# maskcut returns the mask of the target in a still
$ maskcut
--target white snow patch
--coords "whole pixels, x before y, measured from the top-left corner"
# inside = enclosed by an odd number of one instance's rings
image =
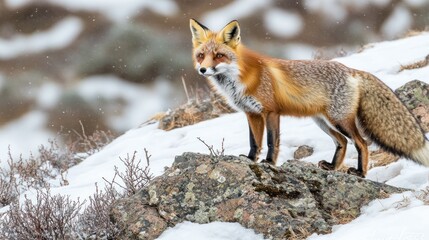
[[[171,84],[160,79],[156,81],[155,86],[150,88],[137,84],[127,82],[116,77],[108,75],[109,76],[94,76],[81,80],[75,88],[79,95],[89,102],[96,103],[101,100],[116,100],[120,99],[125,101],[125,107],[119,112],[110,112],[108,122],[109,126],[118,131],[125,131],[131,128],[136,127],[156,113],[164,110],[175,101],[168,97],[173,90]],[[103,113],[116,110],[104,109],[100,107],[98,110]]]
[[[282,37],[286,37],[288,38],[293,37],[297,35],[302,31],[304,23],[301,15],[295,12],[291,11],[282,10],[273,8],[266,12],[264,16],[264,22],[265,26],[269,31],[275,35]]]
[[[227,23],[233,20],[238,20],[245,17],[249,16],[257,11],[263,10],[272,3],[272,0],[267,0],[263,1],[259,0],[236,0],[222,7],[207,13],[202,17],[202,23],[208,27],[213,30],[220,30]]]
[[[4,167],[7,165],[8,155],[8,150],[10,147],[12,158],[17,159],[21,155],[25,159],[32,153],[36,153],[41,144],[47,144],[49,139],[55,137],[49,132],[45,130],[44,131],[47,120],[47,116],[43,113],[38,111],[34,111],[26,114],[17,120],[0,127],[0,148],[0,167]]]
[[[78,17],[67,17],[56,24],[47,31],[34,33],[30,35],[24,35],[18,34],[9,39],[0,39],[0,59],[6,59],[4,60],[15,58],[19,56],[25,56],[31,54],[43,52],[49,50],[61,49],[67,46],[73,42],[81,32],[83,28],[83,23]]]
[[[128,0],[124,1],[112,0],[60,0],[62,1],[54,0],[45,0],[45,1],[68,9],[74,11],[96,11],[103,14],[113,21],[127,21],[145,9],[147,9],[164,16],[171,16],[178,13],[179,11],[178,5],[172,0]],[[6,4],[9,8],[14,9],[30,4],[33,0],[5,0]]]
[[[307,60],[313,59],[314,55],[316,51],[315,47],[314,47],[310,45],[298,43],[289,43],[285,46],[284,51],[284,56],[288,59],[309,59]]]
[[[57,83],[51,82],[45,82],[38,90],[37,97],[36,101],[38,106],[39,106],[44,109],[51,109],[57,105],[58,101],[60,98],[62,92],[62,88]]]
[[[416,79],[429,83],[429,79],[427,77],[429,74],[429,67],[403,71],[399,72],[401,65],[405,65],[422,60],[429,54],[429,33],[426,32],[419,35],[398,40],[372,44],[367,46],[367,49],[359,53],[346,57],[334,59],[350,67],[369,72],[375,75],[393,89],[400,87],[408,81]]]
[[[412,13],[404,6],[402,4],[397,6],[396,6],[394,10],[390,16],[385,21],[381,27],[381,31],[383,35],[387,38],[391,38],[398,37],[406,33],[407,30],[411,28],[413,21]]]
[[[188,222],[184,222],[176,225],[174,228],[168,228],[162,235],[157,238],[157,240],[175,240],[179,239],[194,240],[237,240],[241,239],[252,240],[265,240],[261,234],[256,234],[253,230],[244,228],[240,224],[236,223],[214,222],[206,224],[200,224]],[[218,230],[222,229],[222,231]]]

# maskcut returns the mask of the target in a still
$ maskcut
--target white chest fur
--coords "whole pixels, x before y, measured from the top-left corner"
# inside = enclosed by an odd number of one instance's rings
[[[228,99],[230,105],[241,111],[247,112],[262,113],[262,107],[261,103],[251,96],[247,96],[244,94],[245,90],[245,86],[239,81],[238,75],[225,73],[222,73],[209,77],[210,82],[215,85],[219,92],[223,95]]]

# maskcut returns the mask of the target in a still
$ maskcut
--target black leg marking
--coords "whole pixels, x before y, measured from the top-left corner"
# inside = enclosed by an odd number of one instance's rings
[[[355,147],[358,153],[358,167],[357,169],[352,167],[350,167],[347,171],[348,174],[354,175],[365,178],[364,174],[363,174],[362,157],[362,151],[360,147],[356,144],[355,143]]]
[[[335,169],[335,165],[324,160],[320,160],[322,161],[319,161],[318,165],[321,169],[328,170],[333,170]]]
[[[268,151],[267,156],[264,162],[268,162],[271,163],[273,162],[274,148],[274,135],[272,130],[270,129],[268,129],[267,132],[267,139]]]
[[[335,125],[335,128],[342,134],[348,138],[351,139],[351,137],[350,135],[347,131],[346,132],[344,128],[339,125]]]
[[[249,153],[247,157],[252,160],[255,161],[257,156],[258,151],[258,147],[253,133],[251,128],[249,124],[249,133],[250,149]]]

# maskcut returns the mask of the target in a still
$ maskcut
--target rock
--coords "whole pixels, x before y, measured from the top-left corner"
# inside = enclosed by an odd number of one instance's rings
[[[418,80],[413,80],[398,88],[395,92],[401,100],[410,110],[416,118],[422,127],[425,132],[429,132],[429,84]]]
[[[247,228],[253,229],[265,237],[274,239],[303,238],[315,232],[320,233],[329,233],[333,225],[349,221],[359,215],[361,207],[374,199],[385,197],[389,194],[405,191],[404,190],[339,172],[324,171],[309,163],[298,161],[290,161],[279,167],[251,162],[249,159],[232,156],[221,156],[217,157],[193,153],[186,153],[176,157],[173,164],[163,175],[156,178],[144,189],[132,197],[119,200],[111,212],[112,219],[124,229],[120,239],[154,239],[165,229],[184,221],[207,223],[215,221],[236,222]]]
[[[402,102],[411,110],[412,110],[421,105],[429,105],[429,85],[424,82],[417,80],[413,80],[398,88],[395,92]]]
[[[395,93],[413,114],[422,127],[423,131],[429,132],[429,84],[418,80],[414,80],[407,83],[403,86],[397,89],[396,89]]]
[[[420,105],[411,111],[416,118],[420,124],[422,128],[426,133],[429,132],[429,105]]]
[[[294,153],[294,159],[301,159],[312,155],[314,151],[312,147],[305,145],[301,146],[299,146],[297,150]]]

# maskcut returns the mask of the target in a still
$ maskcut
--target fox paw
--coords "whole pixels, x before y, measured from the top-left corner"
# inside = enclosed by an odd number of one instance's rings
[[[320,160],[322,161],[319,161],[318,165],[321,169],[328,170],[334,170],[335,168],[336,167],[332,164],[324,160]]]
[[[275,162],[273,160],[269,159],[264,159],[260,162],[263,163],[267,163],[273,165],[275,165]]]
[[[355,168],[352,167],[348,169],[347,172],[348,174],[353,175],[360,177],[365,178],[365,174],[363,173],[364,172]]]
[[[254,159],[253,159],[247,155],[243,154],[240,154],[239,157],[247,158],[248,159],[255,162],[258,160]]]

